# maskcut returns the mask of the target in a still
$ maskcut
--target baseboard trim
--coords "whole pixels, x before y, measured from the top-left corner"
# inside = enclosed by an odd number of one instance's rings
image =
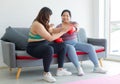
[[[0,69],[5,69],[9,67],[6,66],[0,66]]]
[[[112,59],[105,59],[109,61],[120,62],[120,60]]]
[[[108,60],[113,61],[120,62],[120,56],[116,55],[110,55],[105,59]]]

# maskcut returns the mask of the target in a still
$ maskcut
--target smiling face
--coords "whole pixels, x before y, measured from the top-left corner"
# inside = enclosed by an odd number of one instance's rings
[[[62,17],[62,22],[69,23],[71,19],[71,17],[69,13],[70,12],[64,12],[61,17]]]

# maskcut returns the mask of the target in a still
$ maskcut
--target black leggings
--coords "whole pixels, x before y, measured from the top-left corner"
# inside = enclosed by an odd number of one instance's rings
[[[53,54],[58,54],[58,68],[62,68],[64,63],[64,57],[66,54],[66,45],[63,43],[53,43],[55,42],[50,43],[47,41],[40,41],[38,42],[29,42],[27,48],[27,53],[36,58],[43,58],[43,62],[44,70],[45,72],[49,72],[49,68],[51,63]]]

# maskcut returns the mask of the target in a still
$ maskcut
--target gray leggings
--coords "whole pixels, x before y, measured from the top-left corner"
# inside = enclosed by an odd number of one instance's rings
[[[76,54],[76,50],[82,51],[88,53],[89,59],[91,60],[95,67],[98,67],[99,65],[97,56],[94,48],[91,44],[85,43],[79,43],[75,40],[69,40],[64,42],[67,44],[67,50],[68,56],[71,61],[75,66],[76,67],[80,67],[79,61],[77,55]]]

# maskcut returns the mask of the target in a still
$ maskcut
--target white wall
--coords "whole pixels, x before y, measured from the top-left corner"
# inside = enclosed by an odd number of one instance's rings
[[[93,34],[94,29],[93,20],[94,20],[93,17],[94,16],[93,7],[94,4],[93,3],[94,0],[0,0],[0,32],[0,38],[1,38],[5,31],[6,27],[10,26],[17,27],[29,27],[41,8],[45,6],[46,6],[52,9],[53,13],[52,17],[51,18],[51,23],[54,23],[56,25],[61,22],[61,17],[60,15],[63,9],[69,9],[72,13],[72,20],[76,21],[80,24],[80,28],[81,27],[87,28],[86,29],[88,36],[94,36],[94,32]],[[4,65],[2,61],[1,45],[0,48],[0,66],[2,66]]]
[[[93,25],[94,27],[93,27],[93,30],[95,30],[93,31],[94,32],[94,36],[96,36],[97,37],[98,36],[99,29],[98,29],[99,28],[99,0],[93,0],[93,23],[95,24]],[[91,32],[92,32],[92,31]],[[94,31],[95,31],[95,32]]]
[[[94,26],[93,28],[94,28],[94,37],[104,38],[105,37],[105,33],[104,33],[105,32],[105,18],[106,16],[105,16],[105,2],[106,0],[93,0],[93,23],[95,24],[93,26]],[[91,31],[91,32],[93,32]],[[92,30],[92,29],[91,29]]]

